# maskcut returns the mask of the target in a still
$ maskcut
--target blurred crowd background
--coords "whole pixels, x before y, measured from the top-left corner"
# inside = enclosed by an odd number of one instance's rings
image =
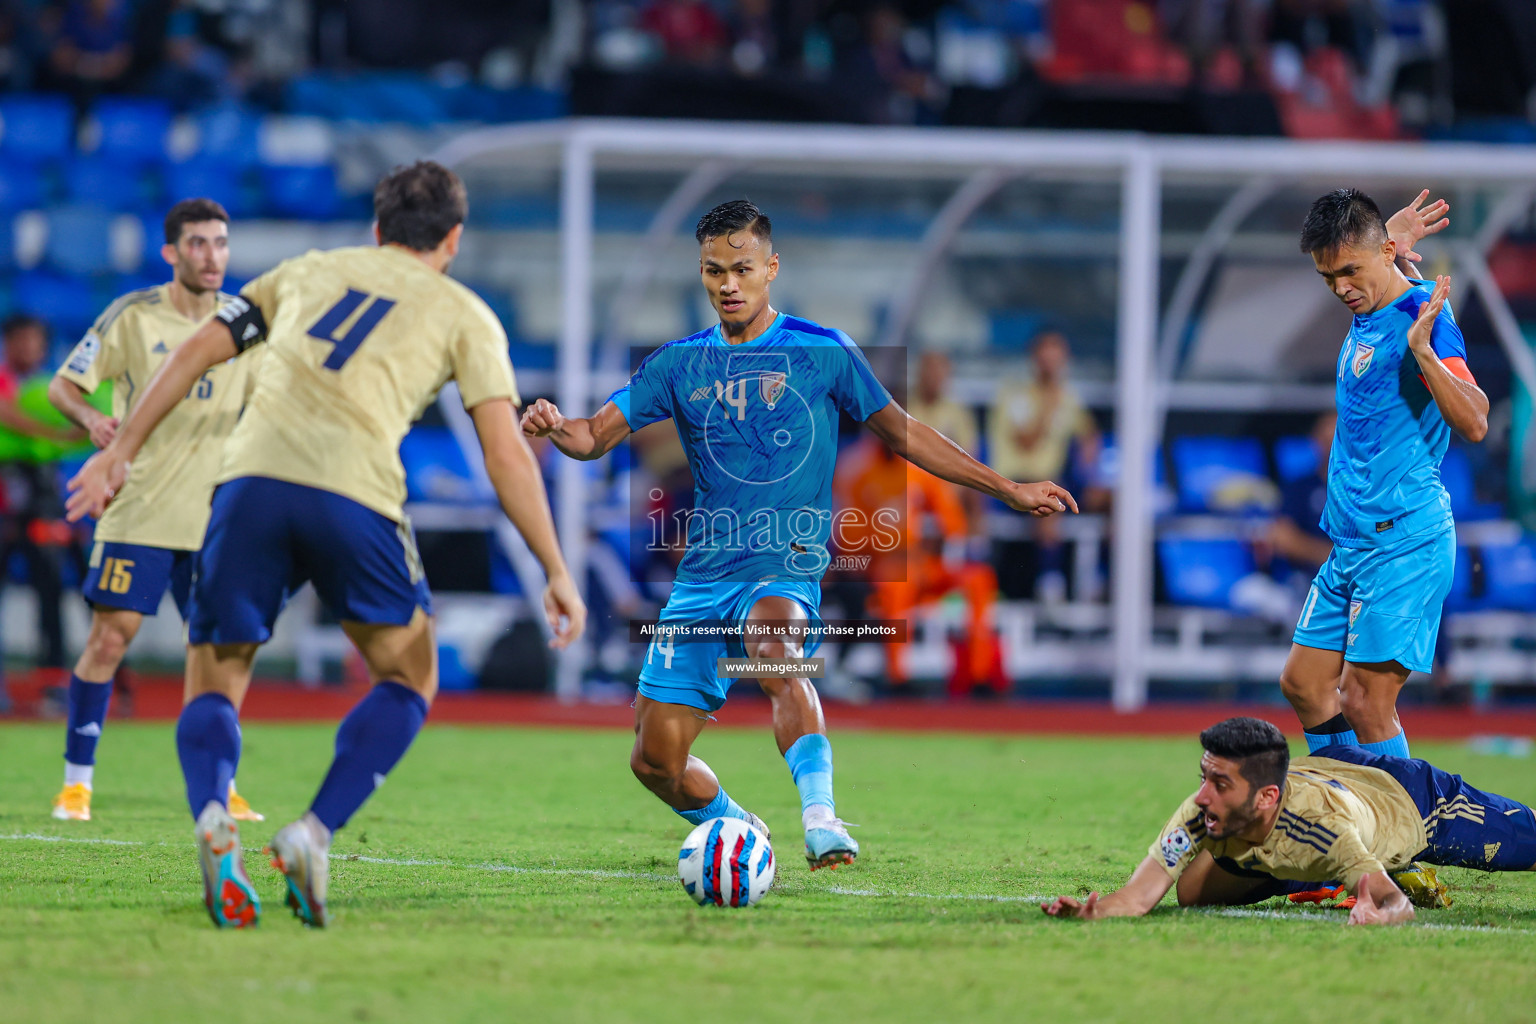
[[[228,290],[304,248],[365,242],[371,186],[380,172],[477,126],[579,115],[1012,128],[1123,129],[1200,134],[1536,144],[1536,5],[1526,0],[974,0],[900,3],[744,0],[500,0],[0,0],[0,484],[0,642],[9,665],[60,669],[77,648],[83,615],[76,592],[90,533],[60,522],[60,486],[88,449],[41,398],[48,374],[113,296],[166,279],[158,222],[171,201],[199,194],[219,199],[234,217]],[[1113,403],[1116,189],[1113,182],[1009,184],[980,206],[943,261],[921,311],[893,334],[895,292],[953,184],[883,176],[733,179],[696,204],[746,191],[773,215],[786,256],[778,303],[897,354],[876,364],[914,412],[1014,479],[1056,478],[1080,495],[1084,516],[1036,523],[900,465],[848,425],[836,492],[845,506],[900,510],[905,574],[836,572],[826,584],[833,613],[912,620],[912,644],[835,650],[828,691],[855,699],[891,692],[991,696],[1101,688],[1092,653],[1106,644],[1109,510],[1116,473]],[[1282,651],[1306,584],[1328,550],[1316,526],[1325,483],[1333,359],[1346,319],[1294,249],[1294,231],[1311,196],[1340,182],[1299,182],[1258,203],[1190,315],[1165,368],[1179,391],[1157,451],[1156,631],[1191,650],[1189,678],[1230,695],[1274,688],[1267,660],[1234,675],[1231,652]],[[1495,688],[1518,693],[1536,636],[1536,482],[1530,396],[1513,377],[1482,302],[1457,299],[1471,365],[1495,406],[1487,442],[1453,446],[1443,473],[1464,532],[1439,670],[1416,688],[1436,700],[1485,700]],[[493,505],[444,416],[432,408],[403,446],[413,510],[440,611],[445,685],[545,688],[549,671],[514,559],[496,542]],[[662,424],[590,471],[595,652],[588,678],[591,695],[625,698],[639,655],[624,626],[660,607],[676,552],[645,550],[647,515],[686,506],[691,485],[675,434]],[[467,174],[472,232],[455,273],[482,294],[506,324],[526,398],[554,392],[558,190],[551,166]],[[624,269],[597,268],[598,380],[618,381],[639,351],[708,324],[687,238],[669,242],[632,310],[613,310]],[[676,179],[621,167],[600,176],[595,219],[604,245],[639,241]],[[340,634],[302,595],[268,661],[269,671],[320,681],[347,671]],[[1536,324],[1536,221],[1527,205],[1485,255],[1520,324]],[[1165,197],[1165,293],[1224,196],[1193,189]],[[170,613],[145,630],[134,664],[173,667],[181,631]],[[1454,188],[1457,237],[1469,238],[1496,197]],[[1201,406],[1202,386],[1253,397]],[[1412,196],[1381,194],[1389,211]]]

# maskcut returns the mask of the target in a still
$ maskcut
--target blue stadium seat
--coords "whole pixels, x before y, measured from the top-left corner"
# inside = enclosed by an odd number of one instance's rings
[[[64,97],[48,95],[18,95],[0,101],[0,151],[10,158],[37,163],[61,160],[72,151],[75,133],[73,108]]]
[[[360,117],[357,113],[347,110],[352,98],[349,90],[341,80],[329,74],[304,74],[291,79],[285,88],[284,109],[290,114],[317,116],[335,120]]]
[[[1025,310],[995,310],[990,315],[991,347],[997,351],[1018,353],[1026,351],[1030,343],[1046,325],[1045,317],[1037,312]]]
[[[1251,551],[1244,542],[1234,539],[1167,538],[1157,541],[1158,555],[1168,597],[1176,605],[1219,608],[1229,608],[1232,588],[1237,582],[1255,571]]]
[[[232,217],[239,219],[255,213],[255,204],[249,191],[244,186],[240,170],[235,165],[204,158],[195,158],[188,161],[170,164],[165,168],[165,191],[172,202],[195,197],[210,198],[222,204]],[[157,238],[163,239],[163,231],[156,231]]]
[[[12,211],[36,208],[43,204],[46,190],[43,176],[36,165],[20,161],[7,161],[0,169],[0,211]]]
[[[1497,503],[1478,502],[1475,492],[1473,465],[1466,451],[1452,444],[1448,449],[1440,467],[1440,478],[1450,497],[1453,514],[1458,521],[1476,521],[1502,518],[1503,508]]]
[[[1310,437],[1303,435],[1281,437],[1276,440],[1274,450],[1276,468],[1281,481],[1287,483],[1307,477],[1320,468],[1320,453]]]
[[[200,141],[197,153],[197,159],[206,159],[237,168],[253,167],[259,163],[259,150],[260,116],[252,110],[232,104],[210,109],[202,113],[197,120]]]
[[[50,324],[56,336],[66,338],[78,337],[86,331],[94,319],[96,311],[89,285],[83,280],[46,271],[30,271],[16,276],[13,283],[12,308],[39,316]]]
[[[1197,512],[1269,507],[1265,500],[1265,484],[1273,494],[1273,485],[1268,482],[1263,446],[1257,438],[1244,437],[1197,436],[1176,438],[1171,443],[1173,466],[1176,475],[1180,507],[1186,511]]]
[[[511,293],[504,287],[483,284],[479,282],[464,282],[486,303],[501,322],[509,339],[518,337],[516,312]]]
[[[100,130],[100,139],[96,154],[105,159],[121,164],[141,165],[159,162],[165,158],[166,137],[171,125],[171,108],[159,100],[136,98],[103,98],[94,105],[93,113]]]
[[[44,259],[50,267],[68,275],[89,276],[112,271],[111,246],[112,214],[97,207],[77,206],[63,206],[52,209],[48,215],[48,236]]]
[[[1471,549],[1463,545],[1457,545],[1452,581],[1445,603],[1445,610],[1449,612],[1460,612],[1477,610],[1487,605],[1486,598],[1473,597],[1473,558]]]
[[[304,165],[300,166],[268,166],[261,169],[268,212],[275,216],[299,219],[328,220],[336,215],[340,207],[340,198],[334,169],[328,165]]]
[[[417,426],[408,433],[401,444],[400,457],[406,472],[408,500],[466,504],[483,504],[494,500],[494,495],[472,476],[463,452],[450,431],[443,427]]]
[[[1482,548],[1486,587],[1486,602],[1489,607],[1528,612],[1536,608],[1536,541],[1528,537],[1514,544],[1496,547],[1490,546]]]
[[[15,270],[17,265],[16,261],[14,229],[14,219],[8,214],[0,213],[0,271],[9,272]]]
[[[66,166],[64,176],[68,202],[120,211],[136,210],[154,204],[155,197],[141,169],[123,165],[102,157],[81,157],[70,161]]]

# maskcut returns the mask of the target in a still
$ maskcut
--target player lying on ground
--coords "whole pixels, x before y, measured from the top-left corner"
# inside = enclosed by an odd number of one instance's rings
[[[71,482],[70,516],[97,513],[123,484],[129,463],[167,413],[208,368],[264,341],[266,352],[250,402],[228,442],[193,586],[187,671],[190,700],[177,723],[177,740],[210,914],[219,927],[248,927],[259,918],[259,900],[245,871],[238,833],[224,800],[241,748],[235,707],[248,687],[253,661],[288,596],[308,579],[357,647],[375,685],[338,728],[333,762],[306,814],[280,830],[269,844],[275,866],[286,875],[289,906],[310,926],[327,924],[328,850],[332,835],[349,820],[411,746],[437,690],[437,662],[429,593],[403,504],[406,491],[399,446],[410,425],[447,380],[455,380],[484,450],[487,471],[502,507],[547,572],[544,608],[559,647],[582,632],[586,611],[560,554],[538,464],[516,425],[517,394],[504,330],[475,293],[445,276],[462,236],[468,201],[460,179],[438,164],[425,162],[396,170],[379,182],[374,195],[376,246],[311,252],[282,264],[252,282],[164,363],[115,437]]]
[[[1286,740],[1275,725],[1252,718],[1232,718],[1202,732],[1201,786],[1174,814],[1124,887],[1101,897],[1095,892],[1082,901],[1065,895],[1041,906],[1048,915],[1090,919],[1147,914],[1175,884],[1179,905],[1243,905],[1295,890],[1301,884],[1341,879],[1357,898],[1346,922],[1352,924],[1397,924],[1412,920],[1415,908],[1389,874],[1418,862],[1499,871],[1536,871],[1536,816],[1527,805],[1481,790],[1424,761],[1375,754],[1358,746],[1331,746],[1292,762]],[[1424,898],[1444,895],[1429,869],[1421,869]]]
[[[187,615],[194,554],[203,542],[213,485],[224,443],[240,415],[258,356],[253,354],[212,367],[198,379],[137,456],[121,493],[98,522],[82,591],[91,608],[90,633],[69,682],[64,788],[54,800],[53,818],[89,821],[96,749],[105,724],[114,677],[146,615],[155,615],[168,588],[184,620]],[[103,448],[112,441],[119,424],[159,365],[230,297],[220,292],[228,260],[228,215],[218,202],[191,198],[175,204],[165,218],[162,256],[174,271],[170,283],[125,294],[107,308],[50,381],[49,401]],[[106,381],[114,382],[112,416],[94,409],[87,397]],[[236,791],[230,778],[230,815],[241,820],[263,820]]]
[[[734,802],[691,748],[712,713],[724,704],[731,680],[717,673],[717,658],[733,655],[759,660],[799,658],[815,651],[821,580],[828,564],[832,525],[831,493],[840,411],[865,424],[894,451],[940,478],[989,494],[1016,509],[1045,517],[1077,506],[1069,492],[1053,483],[1016,484],[998,475],[896,404],[847,335],[774,310],[769,291],[780,270],[769,219],[751,203],[740,199],[717,206],[697,223],[701,278],[720,324],[650,353],[624,386],[590,418],[568,418],[542,398],[523,413],[524,432],[549,437],[566,456],[596,460],[643,426],[670,418],[678,430],[695,484],[695,507],[687,522],[687,548],[640,675],[631,769],[639,781],[693,825],[722,815],[763,823]],[[766,676],[757,680],[772,702],[775,739],[801,795],[806,857],[812,869],[854,861],[859,848],[835,813],[831,750],[817,693],[809,678]],[[719,623],[731,634],[702,641],[667,633],[664,628]]]
[[[1328,465],[1326,504],[1319,524],[1333,543],[1333,552],[1318,572],[1305,600],[1280,685],[1297,713],[1310,749],[1357,742],[1373,752],[1407,758],[1410,751],[1396,712],[1397,696],[1410,671],[1430,672],[1443,605],[1454,571],[1456,538],[1449,497],[1438,475],[1452,429],[1474,443],[1486,435],[1489,404],[1467,367],[1465,345],[1449,304],[1449,277],[1430,283],[1405,277],[1416,241],[1447,226],[1444,202],[1420,209],[1428,191],[1385,224],[1374,201],[1355,189],[1339,189],[1314,201],[1302,230],[1300,249],[1313,257],[1319,275],[1355,316],[1336,364],[1337,425]]]

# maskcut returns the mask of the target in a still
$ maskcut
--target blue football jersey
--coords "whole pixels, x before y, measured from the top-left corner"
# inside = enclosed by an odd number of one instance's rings
[[[627,384],[610,397],[633,430],[669,417],[674,420],[695,481],[695,507],[686,522],[687,551],[675,575],[679,582],[694,583],[793,579],[819,581],[829,563],[828,546],[832,522],[832,484],[838,438],[839,410],[862,422],[892,401],[855,344],[843,333],[782,313],[762,336],[747,343],[729,344],[718,326],[659,348],[644,359]]]
[[[1450,499],[1440,480],[1439,466],[1449,443],[1450,431],[1420,374],[1418,363],[1409,350],[1407,336],[1421,306],[1432,296],[1434,282],[1418,282],[1393,304],[1371,314],[1355,316],[1337,363],[1336,398],[1338,421],[1329,462],[1328,495],[1320,525],[1337,546],[1368,547],[1390,544],[1402,535],[1396,520],[1425,509],[1443,511],[1443,522],[1451,522]],[[1448,301],[1443,307],[1432,330],[1431,344],[1439,358],[1466,357],[1465,343]],[[1440,523],[1442,516],[1431,510],[1424,527]]]

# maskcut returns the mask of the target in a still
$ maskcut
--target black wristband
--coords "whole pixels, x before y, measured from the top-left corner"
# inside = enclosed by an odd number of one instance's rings
[[[261,310],[244,297],[236,296],[218,310],[215,316],[227,326],[238,351],[243,352],[255,344],[265,339],[267,335],[267,325]]]

